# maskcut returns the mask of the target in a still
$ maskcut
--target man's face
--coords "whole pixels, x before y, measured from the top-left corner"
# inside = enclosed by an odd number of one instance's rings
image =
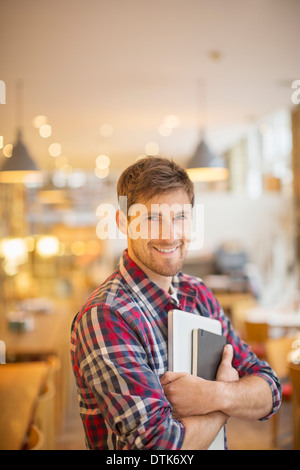
[[[130,207],[128,219],[128,252],[132,259],[134,259],[140,267],[149,273],[149,271],[162,276],[173,276],[182,268],[188,247],[191,230],[192,208],[186,192],[180,189],[169,193],[165,193],[155,196],[142,204],[136,204]]]

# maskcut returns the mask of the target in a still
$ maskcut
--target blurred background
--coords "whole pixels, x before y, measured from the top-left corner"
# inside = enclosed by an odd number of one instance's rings
[[[204,242],[189,253],[184,271],[202,278],[213,291],[240,335],[252,344],[257,354],[268,359],[285,383],[285,400],[277,419],[262,423],[246,423],[231,419],[228,424],[229,446],[234,449],[266,448],[285,449],[299,448],[299,373],[290,371],[299,364],[300,294],[299,288],[300,156],[300,104],[299,27],[300,5],[299,0],[164,0],[159,2],[104,0],[0,0],[0,328],[0,340],[4,341],[6,366],[0,366],[0,448],[84,448],[84,441],[68,353],[70,323],[85,299],[115,268],[127,241],[116,236],[114,240],[103,236],[99,206],[105,203],[116,207],[116,184],[121,171],[143,156],[159,155],[171,158],[186,168],[195,182],[196,202],[204,206]]]

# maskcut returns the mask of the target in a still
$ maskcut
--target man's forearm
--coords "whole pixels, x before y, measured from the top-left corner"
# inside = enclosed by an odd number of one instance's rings
[[[273,406],[273,399],[270,385],[261,377],[252,375],[250,376],[246,376],[235,382],[216,382],[217,392],[215,395],[215,407],[230,416],[252,420],[264,418],[271,413]]]
[[[200,416],[192,416],[183,418],[179,418],[183,423],[185,427],[185,436],[182,447],[182,450],[204,450],[208,449],[220,430],[224,425],[228,418],[224,413],[220,412],[214,412],[206,415]]]

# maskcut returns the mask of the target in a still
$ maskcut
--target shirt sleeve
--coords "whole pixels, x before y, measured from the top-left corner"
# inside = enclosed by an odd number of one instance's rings
[[[240,338],[234,330],[231,322],[225,315],[218,303],[219,317],[223,327],[223,334],[227,337],[227,341],[232,344],[234,351],[233,367],[239,372],[239,376],[242,377],[246,375],[256,375],[261,377],[268,382],[271,388],[273,400],[273,408],[270,414],[265,417],[260,419],[262,421],[267,419],[274,415],[278,410],[281,404],[282,392],[282,388],[277,376],[268,363],[258,358],[251,349],[249,345]]]
[[[91,390],[106,424],[117,437],[119,450],[150,449],[180,449],[183,442],[185,430],[183,425],[180,421],[173,419],[171,406],[165,396],[157,374],[148,365],[146,352],[136,333],[117,311],[104,304],[92,308],[81,317],[78,325],[76,355],[81,374]]]

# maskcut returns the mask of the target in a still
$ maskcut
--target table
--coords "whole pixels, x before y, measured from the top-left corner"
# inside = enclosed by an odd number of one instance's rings
[[[52,354],[58,354],[64,341],[69,337],[70,331],[70,307],[68,303],[57,303],[50,313],[37,313],[33,314],[34,323],[34,327],[33,331],[17,332],[10,329],[7,322],[6,322],[0,332],[0,339],[5,342],[7,356],[20,355],[28,356],[33,355],[48,356]]]
[[[35,362],[31,363],[20,363],[1,365],[0,368],[0,450],[21,450],[33,417],[38,398],[46,379],[48,371],[47,365],[42,362]]]
[[[53,311],[46,313],[33,313],[34,327],[33,331],[17,332],[11,330],[6,322],[0,330],[0,339],[5,342],[6,350],[6,359],[7,363],[14,362],[44,361],[51,365],[54,359],[56,371],[55,374],[55,384],[56,392],[55,396],[56,406],[56,419],[58,428],[63,428],[66,411],[70,403],[70,396],[71,390],[70,383],[73,378],[71,374],[70,347],[70,336],[71,322],[74,315],[71,312],[70,301],[61,301],[53,302]]]
[[[295,329],[300,328],[300,312],[294,312],[289,310],[283,311],[285,310],[279,311],[275,309],[269,309],[261,307],[257,307],[248,310],[245,317],[247,321],[255,323],[266,323],[272,328]]]

